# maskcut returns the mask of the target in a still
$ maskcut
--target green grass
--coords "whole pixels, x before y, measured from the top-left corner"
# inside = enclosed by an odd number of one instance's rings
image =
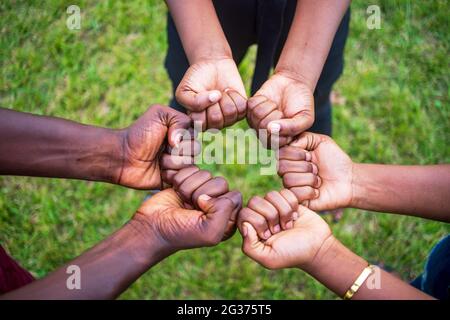
[[[82,11],[81,31],[71,31],[66,28],[66,9],[70,1],[9,1],[0,3],[0,106],[17,110],[63,117],[91,124],[118,128],[128,125],[153,103],[167,104],[171,96],[170,83],[163,66],[167,46],[165,30],[166,9],[163,1],[77,1]],[[449,52],[449,1],[438,1],[372,1],[382,7],[382,24],[380,30],[367,30],[365,22],[365,4],[361,1],[354,1],[350,36],[347,43],[345,72],[334,89],[341,98],[333,109],[335,139],[356,161],[407,164],[450,163],[449,137],[450,133],[448,60]],[[145,192],[99,183],[16,177],[0,177],[0,243],[29,270],[41,277],[91,247],[127,221],[144,197]],[[236,298],[313,299],[336,298],[326,288],[298,270],[267,271],[244,256],[240,250],[241,236],[235,235],[231,240],[216,247],[179,252],[165,260],[145,274],[122,295],[123,299],[139,298],[152,299]],[[450,231],[449,225],[415,218],[372,213],[359,210],[347,210],[344,218],[332,227],[335,234],[350,248],[370,261],[381,261],[397,270],[405,280],[410,280],[421,272],[428,252],[438,239]],[[232,187],[241,190],[245,199],[256,193],[261,195],[281,185],[278,177],[259,176],[259,167],[255,165],[208,166],[214,173],[225,176]],[[255,52],[254,47],[239,68],[248,88],[254,62]],[[245,120],[236,127],[247,128]]]

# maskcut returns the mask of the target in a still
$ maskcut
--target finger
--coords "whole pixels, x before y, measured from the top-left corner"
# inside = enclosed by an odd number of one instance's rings
[[[192,120],[193,123],[195,128],[201,128],[201,131],[205,131],[207,128],[207,124],[208,126],[207,120],[206,111],[203,111],[199,112],[191,112],[189,115]]]
[[[176,98],[178,102],[189,110],[194,112],[198,112],[203,111],[220,100],[223,94],[218,90],[214,90],[199,92],[198,93],[191,90],[178,90],[178,87],[176,93]]]
[[[328,136],[314,133],[310,132],[304,132],[296,139],[292,142],[292,146],[311,151],[315,150],[318,146],[324,139],[328,139]]]
[[[197,166],[191,166],[189,167],[184,168],[180,170],[179,170],[173,178],[173,186],[176,191],[182,183],[189,177],[200,170]]]
[[[206,194],[209,196],[214,198],[222,195],[228,192],[228,184],[226,180],[224,178],[220,177],[214,177],[202,185],[194,191],[192,195],[192,199],[193,203],[197,203],[199,195]]]
[[[245,254],[253,260],[263,265],[265,260],[267,259],[270,248],[270,246],[268,251],[265,245],[258,237],[258,235],[254,227],[249,223],[244,223],[242,235],[243,235],[243,239],[242,250]]]
[[[280,160],[284,159],[289,160],[300,161],[298,160],[305,161],[311,161],[311,154],[308,152],[300,148],[289,146],[285,146],[279,150],[277,157]]]
[[[249,116],[250,116],[255,127],[255,128],[259,129],[261,128],[260,123],[264,118],[277,109],[277,107],[275,103],[269,100],[268,100],[261,103],[249,111]]]
[[[171,147],[177,146],[182,139],[183,135],[188,131],[192,124],[191,118],[185,114],[173,109],[169,107],[161,108],[161,109],[168,114],[165,117],[168,128],[168,142]]]
[[[175,175],[176,175],[178,171],[176,170],[162,170],[161,177],[162,175],[162,180],[170,185],[174,184],[173,183],[173,179]]]
[[[242,207],[242,196],[240,192],[236,191],[231,191],[219,197],[224,197],[229,199],[233,202],[234,206],[234,208],[229,219],[225,232],[223,241],[224,240],[228,239],[235,233],[236,227],[237,216]]]
[[[280,231],[279,221],[279,217],[277,209],[268,201],[258,196],[253,196],[249,201],[247,206],[261,215],[264,216],[268,223],[269,228],[272,234],[274,234]]]
[[[300,186],[310,186],[316,188],[318,188],[319,182],[318,176],[312,173],[294,173],[290,172],[283,175],[283,184],[285,188],[290,188]]]
[[[260,238],[266,240],[271,237],[271,233],[267,221],[264,217],[255,211],[245,206],[239,213],[238,218],[238,227],[242,232],[242,226],[245,221],[253,225],[257,232]]]
[[[163,153],[160,162],[161,169],[165,170],[169,169],[174,170],[179,170],[192,165],[194,162],[194,158],[190,156],[173,156],[169,154]]]
[[[287,173],[312,173],[316,175],[318,174],[318,169],[316,165],[310,162],[306,161],[279,160],[278,165],[278,175],[282,176]]]
[[[206,213],[206,219],[204,220],[202,225],[205,233],[210,235],[214,239],[212,242],[218,243],[222,240],[227,226],[234,208],[234,204],[231,199],[225,198],[212,198],[207,195],[201,195],[198,200],[199,207],[202,211]]]
[[[192,196],[195,190],[201,186],[212,178],[211,172],[205,170],[201,170],[196,172],[190,176],[182,182],[177,189],[177,191],[183,200],[189,203],[193,203],[192,200]]]
[[[244,119],[247,113],[247,99],[241,95],[236,91],[232,89],[225,90],[233,101],[236,108],[238,112],[238,120]]]
[[[271,203],[277,210],[279,215],[280,227],[284,230],[288,229],[287,228],[286,224],[290,221],[292,221],[293,213],[294,211],[287,200],[278,192],[274,191],[271,191],[265,195],[265,199]],[[277,231],[281,231],[281,229]]]
[[[218,129],[222,129],[224,124],[224,120],[222,112],[218,103],[211,106],[206,110],[207,118],[207,125],[208,129],[213,128]]]
[[[283,115],[282,112],[276,109],[267,114],[263,119],[262,118],[259,124],[259,128],[263,129],[267,129],[268,124],[273,121],[277,120],[282,119]]]
[[[294,193],[291,190],[287,189],[282,189],[280,192],[280,193],[287,201],[291,207],[293,211],[297,211],[298,207],[298,200]]]
[[[251,110],[261,103],[262,103],[269,100],[266,96],[260,95],[256,95],[247,100],[247,111],[249,111]]]
[[[319,194],[319,191],[309,186],[304,186],[300,187],[296,187],[290,188],[290,189],[295,195],[299,204],[310,204],[307,201],[317,198]]]
[[[226,127],[229,126],[233,124],[237,121],[238,117],[238,111],[233,100],[231,98],[227,93],[222,94],[222,98],[219,103],[221,111],[222,111],[224,124],[222,124]]]
[[[314,121],[313,115],[309,112],[304,112],[300,113],[291,118],[286,118],[269,123],[268,127],[270,131],[272,127],[276,128],[279,127],[279,134],[285,136],[295,136],[309,129],[312,125]]]
[[[178,147],[170,148],[169,148],[167,153],[168,153],[173,156],[195,156],[201,153],[201,145],[199,141],[192,139],[188,140],[182,140],[178,145]]]

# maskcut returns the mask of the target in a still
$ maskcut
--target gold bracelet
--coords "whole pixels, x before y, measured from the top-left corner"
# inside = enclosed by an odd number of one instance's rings
[[[364,269],[358,277],[350,288],[345,294],[343,298],[345,300],[350,300],[353,296],[359,289],[361,286],[366,280],[375,270],[373,265],[369,265]]]

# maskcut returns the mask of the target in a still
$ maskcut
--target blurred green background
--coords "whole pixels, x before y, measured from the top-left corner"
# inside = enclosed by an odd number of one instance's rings
[[[1,65],[0,106],[17,110],[62,117],[91,124],[118,128],[127,126],[153,103],[167,104],[171,96],[170,84],[163,65],[167,44],[165,29],[167,10],[163,1],[110,1],[2,1],[0,5],[0,61]],[[382,12],[381,30],[369,30],[366,25],[366,3],[356,0],[352,5],[351,32],[347,43],[345,72],[334,89],[334,137],[355,161],[404,164],[450,163],[449,133],[449,23],[450,1],[376,1],[369,3],[380,5]],[[40,278],[101,240],[128,220],[147,193],[101,183],[18,177],[0,177],[0,243],[34,275]],[[313,299],[336,298],[331,292],[301,271],[295,270],[268,271],[245,257],[240,249],[241,239],[237,233],[231,240],[216,247],[180,252],[170,257],[146,273],[122,295],[123,299],[143,298],[154,299],[236,298]],[[370,261],[381,262],[394,268],[404,280],[410,280],[420,273],[428,252],[441,237],[450,231],[449,225],[415,218],[352,210],[346,210],[344,217],[339,223],[331,223],[334,234],[354,251]],[[263,195],[270,190],[280,188],[280,180],[275,176],[260,176],[258,165],[224,165],[207,167],[216,174],[226,176],[232,188],[241,190],[246,201],[253,194]],[[71,31],[66,28],[66,7],[77,3],[82,13],[81,31]],[[253,47],[239,68],[248,88],[254,64],[255,52]],[[235,126],[246,128],[245,120]]]

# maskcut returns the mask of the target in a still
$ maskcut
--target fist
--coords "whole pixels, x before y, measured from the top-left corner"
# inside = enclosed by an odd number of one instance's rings
[[[298,267],[306,270],[312,263],[316,255],[325,241],[332,236],[331,232],[327,224],[322,218],[312,211],[300,205],[295,209],[291,206],[291,213],[285,214],[289,209],[287,205],[288,201],[280,192],[272,192],[272,196],[261,199],[257,206],[250,210],[246,208],[242,209],[239,218],[238,226],[243,237],[242,251],[248,256],[265,267],[271,269],[277,269],[291,267]],[[282,215],[292,217],[288,225],[284,228],[271,228],[269,227],[277,222],[272,220],[283,220]],[[262,228],[260,223],[262,217],[271,231],[268,238],[265,234],[261,237]],[[274,211],[277,213],[278,217],[273,216]],[[269,209],[272,211],[270,216],[268,215]]]
[[[231,125],[245,117],[246,113],[246,93],[240,76],[235,63],[231,58],[203,60],[190,66],[177,88],[175,95],[178,102],[186,108],[193,121],[201,122],[202,130],[213,128],[218,129]]]

